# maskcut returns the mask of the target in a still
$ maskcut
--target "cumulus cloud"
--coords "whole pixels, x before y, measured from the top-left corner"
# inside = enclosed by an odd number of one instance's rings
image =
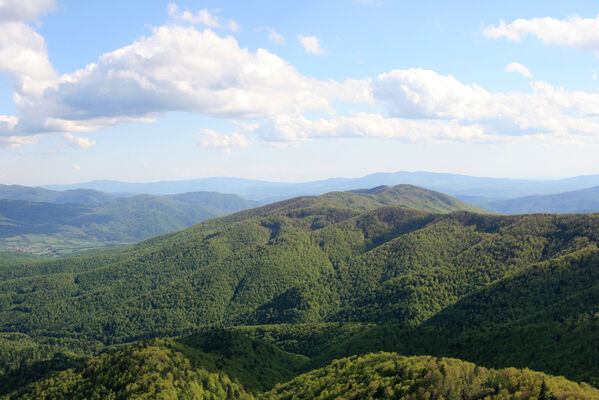
[[[155,28],[151,36],[142,38],[132,44],[101,56],[98,62],[90,64],[83,69],[56,78],[46,83],[43,91],[15,90],[23,116],[13,128],[13,132],[86,132],[96,130],[104,126],[126,121],[152,121],[163,113],[170,111],[183,111],[236,119],[267,117],[281,113],[299,113],[312,109],[332,111],[334,101],[369,101],[371,96],[369,82],[365,80],[323,81],[303,76],[293,67],[277,56],[261,48],[254,53],[240,47],[233,37],[222,37],[210,30],[200,31],[194,28],[173,25]]]
[[[96,142],[87,138],[81,137],[76,136],[70,133],[65,133],[63,136],[65,140],[65,146],[70,147],[84,149],[88,149],[95,146]]]
[[[599,53],[599,14],[594,18],[581,18],[578,14],[562,20],[549,17],[544,18],[522,19],[517,19],[510,23],[501,20],[498,26],[492,25],[488,26],[483,30],[483,34],[489,38],[505,38],[519,42],[524,35],[534,35],[544,43],[554,45],[567,46],[583,50],[591,50]]]
[[[584,139],[599,138],[599,94],[577,91],[571,92],[540,81],[531,84],[531,93],[515,92],[491,92],[476,84],[466,84],[449,75],[442,75],[430,70],[419,69],[394,70],[380,75],[372,83],[375,104],[384,104],[388,110],[386,115],[371,113],[353,113],[348,116],[332,116],[328,118],[310,119],[303,115],[278,115],[255,131],[266,142],[299,142],[313,139],[332,138],[367,137],[391,138],[412,142],[436,142],[459,141],[477,143],[499,143],[514,140],[519,137],[532,137],[546,142],[550,139],[562,143],[579,143]]]
[[[374,83],[374,93],[375,99],[386,103],[391,116],[405,118],[460,120],[461,124],[475,123],[486,126],[488,131],[503,135],[520,135],[538,133],[559,135],[568,134],[593,135],[599,136],[599,126],[595,118],[599,115],[599,93],[591,93],[579,91],[570,92],[541,81],[533,83],[531,93],[515,92],[506,93],[498,92],[493,94],[477,84],[464,84],[449,75],[441,75],[433,71],[420,69],[393,70],[380,75]]]
[[[298,40],[301,44],[306,52],[306,53],[311,54],[317,55],[324,54],[324,50],[321,47],[319,38],[315,36],[304,36],[300,34],[296,36]]]
[[[13,98],[19,108],[27,107],[27,97],[38,96],[56,79],[56,74],[49,60],[44,38],[25,22],[37,19],[40,15],[54,8],[55,4],[53,0],[1,0],[0,5],[0,73],[7,74],[15,90]],[[15,116],[0,115],[0,146],[12,148],[36,142],[37,138],[33,135],[26,137],[18,137],[28,135],[15,131],[20,119]]]
[[[508,64],[505,69],[508,72],[514,72],[528,78],[533,78],[533,75],[527,67],[521,64],[516,62],[511,62],[513,63]]]
[[[40,15],[54,8],[54,1],[46,0],[0,0],[0,73],[6,73],[12,81],[17,93],[15,100],[20,107],[23,100],[21,93],[39,95],[50,83],[57,76],[49,60],[44,38],[25,22],[36,19]]]
[[[268,34],[268,40],[275,43],[280,44],[285,44],[285,37],[281,34],[279,33],[275,30],[271,28],[267,28]]]

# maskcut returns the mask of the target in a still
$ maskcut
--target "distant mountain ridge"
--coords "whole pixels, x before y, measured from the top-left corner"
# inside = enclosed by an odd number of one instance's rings
[[[65,204],[97,205],[114,200],[123,196],[112,193],[106,193],[90,189],[72,189],[61,191],[52,190],[40,187],[31,187],[19,185],[4,185],[0,184],[0,199],[50,203]]]
[[[599,175],[580,176],[571,178],[552,180],[515,179],[474,177],[465,175],[427,172],[403,172],[376,173],[357,178],[336,178],[306,182],[293,183],[273,182],[240,178],[218,177],[176,181],[167,181],[143,183],[130,183],[114,181],[95,181],[84,183],[61,185],[46,185],[45,188],[56,190],[77,189],[93,189],[107,192],[161,194],[170,194],[194,191],[211,191],[236,194],[249,199],[265,203],[305,195],[317,195],[332,191],[344,191],[375,187],[383,185],[390,186],[401,184],[409,184],[445,193],[454,196],[481,196],[499,199],[514,198],[532,195],[553,194],[592,187],[599,185]]]
[[[512,199],[488,201],[473,201],[482,207],[491,210],[506,214],[550,213],[578,213],[599,212],[599,185],[591,188],[555,194],[530,196],[520,198]]]
[[[131,243],[189,227],[201,221],[254,207],[259,204],[234,195],[206,192],[197,192],[165,196],[138,195],[90,205],[31,202],[19,200],[0,200],[0,249],[26,249],[31,252],[50,254],[68,254],[68,252]]]

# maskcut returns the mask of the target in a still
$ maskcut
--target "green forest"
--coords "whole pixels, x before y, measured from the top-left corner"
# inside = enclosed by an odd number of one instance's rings
[[[396,187],[295,198],[205,221],[185,230],[150,239],[131,246],[90,255],[49,261],[15,260],[0,266],[0,395],[11,399],[120,398],[279,398],[532,399],[599,398],[599,300],[599,214],[501,216],[489,214],[442,194],[403,184]]]

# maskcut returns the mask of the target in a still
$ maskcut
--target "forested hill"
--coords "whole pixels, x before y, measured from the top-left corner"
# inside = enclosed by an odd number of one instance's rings
[[[337,360],[324,367],[299,376],[289,382],[277,386],[263,397],[270,399],[339,399],[343,398],[358,399],[478,399],[587,399],[599,399],[599,391],[586,385],[578,385],[561,378],[552,377],[528,370],[507,369],[499,370],[488,369],[458,360],[426,356],[414,357],[405,357],[390,353],[377,353]]]
[[[497,370],[485,368],[455,359],[425,356],[407,357],[392,353],[374,353],[336,360],[317,369],[307,371],[309,359],[257,341],[240,340],[228,341],[230,348],[220,347],[225,343],[217,338],[216,346],[208,349],[192,337],[181,340],[154,340],[132,346],[88,360],[82,365],[20,388],[1,398],[14,400],[139,399],[351,399],[497,399],[599,399],[599,390],[586,385],[537,372],[512,368]]]
[[[22,249],[34,253],[46,255],[66,255],[91,249],[132,243],[158,235],[186,228],[206,219],[217,217],[253,207],[258,204],[235,195],[204,192],[163,196],[140,195],[116,199],[95,205],[44,203],[13,200],[0,200],[0,249]]]
[[[374,201],[370,207],[379,206],[400,206],[417,210],[432,212],[442,213],[461,210],[479,213],[489,213],[488,211],[481,209],[439,192],[425,189],[411,185],[398,185],[393,187],[385,186],[381,186],[370,189],[355,190],[348,193],[361,195]],[[339,191],[332,194],[332,196],[339,195]],[[351,202],[347,205],[351,206]],[[327,194],[322,197],[327,197]]]
[[[390,206],[379,207],[372,194],[332,193],[323,196],[298,198],[207,221],[187,230],[156,238],[116,252],[0,270],[0,326],[2,330],[33,334],[44,332],[69,336],[73,332],[106,343],[113,343],[145,335],[158,335],[210,324],[346,321],[398,323],[417,325],[489,284],[525,271],[538,263],[552,262],[577,251],[592,251],[599,239],[599,215],[550,216],[544,215],[508,217],[456,212],[443,215]],[[591,288],[596,282],[593,276],[577,283],[582,288]],[[578,310],[572,309],[567,316],[575,317]]]
[[[132,246],[91,256],[0,268],[0,386],[14,388],[14,382],[27,382],[77,363],[78,357],[88,357],[115,346],[145,338],[171,336],[218,327],[231,327],[245,335],[310,359],[305,368],[320,368],[336,358],[384,350],[409,355],[449,356],[475,362],[490,368],[527,367],[599,386],[599,296],[599,214],[499,216],[460,211],[435,213],[408,208],[415,203],[425,209],[451,207],[451,199],[410,185],[296,198],[208,220],[185,230],[149,239]]]

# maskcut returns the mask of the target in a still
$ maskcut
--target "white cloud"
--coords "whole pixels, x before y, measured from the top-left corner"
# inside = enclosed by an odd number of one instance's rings
[[[59,77],[47,84],[43,94],[33,91],[17,90],[23,117],[14,129],[23,132],[83,132],[96,130],[104,126],[126,121],[153,121],[162,113],[176,110],[229,118],[259,118],[284,113],[301,113],[309,109],[333,111],[333,101],[369,101],[371,97],[369,82],[365,80],[325,81],[305,77],[279,57],[263,49],[258,49],[256,54],[241,48],[233,37],[221,37],[211,30],[199,31],[192,27],[174,26],[155,27],[153,34],[115,51],[102,55],[97,63],[90,64],[83,69]]]
[[[489,131],[504,135],[520,135],[536,133],[548,133],[556,135],[572,134],[594,135],[599,138],[599,126],[595,118],[599,115],[599,93],[591,93],[578,91],[570,92],[541,81],[533,83],[531,93],[516,92],[504,93],[492,93],[476,84],[463,84],[453,77],[440,75],[433,71],[417,69],[396,70],[380,75],[374,84],[374,98],[387,104],[391,116],[407,118],[442,119],[451,119],[460,120],[462,124],[477,123],[484,125]]]
[[[302,45],[307,54],[313,54],[318,55],[324,54],[324,50],[321,47],[319,38],[315,36],[304,36],[300,34],[296,36],[298,40]]]
[[[516,92],[504,93],[499,92],[493,93],[476,84],[465,84],[450,76],[441,75],[433,71],[420,69],[396,70],[379,75],[373,83],[374,101],[387,105],[388,115],[369,113],[354,113],[349,116],[333,116],[329,118],[309,119],[300,114],[282,114],[274,116],[254,132],[265,142],[299,142],[312,139],[331,138],[366,137],[394,138],[411,142],[439,142],[458,141],[478,143],[493,143],[513,141],[520,137],[529,137],[565,144],[580,143],[584,139],[599,138],[599,93],[570,92],[539,81],[531,85],[531,93]]]
[[[242,148],[249,147],[251,144],[245,135],[235,132],[229,135],[220,133],[210,129],[204,129],[198,134],[201,139],[198,145],[204,148],[219,148],[225,150],[225,153],[230,154],[232,148]]]
[[[56,78],[56,74],[49,60],[44,38],[24,22],[34,20],[44,13],[53,9],[55,5],[54,0],[0,0],[0,73],[7,74],[15,91],[13,97],[15,102],[19,108],[28,106],[26,98],[39,96]],[[22,145],[38,142],[34,134],[24,134],[16,129],[20,119],[15,116],[0,115],[0,147],[14,148]]]
[[[508,72],[514,72],[528,78],[533,78],[533,75],[527,67],[521,64],[516,62],[511,62],[513,63],[508,64],[505,69]]]
[[[517,19],[507,25],[502,19],[498,26],[490,25],[483,30],[484,35],[489,38],[499,38],[503,37],[515,41],[520,41],[523,35],[532,35],[536,37],[546,44],[566,46],[584,50],[588,50],[599,52],[599,15],[594,18],[582,18],[575,14],[574,16],[561,20],[549,17],[544,18],[522,19]]]
[[[285,44],[285,37],[281,34],[279,33],[275,30],[271,28],[267,28],[268,34],[268,40],[275,43],[280,44]]]
[[[70,147],[84,149],[88,149],[95,146],[96,142],[87,138],[81,137],[76,136],[70,133],[65,133],[63,136],[65,140],[65,146]]]
[[[17,21],[8,22],[0,22],[0,73],[5,73],[9,75],[17,92],[22,94],[15,99],[18,105],[22,99],[22,95],[38,96],[43,90],[47,88],[57,76],[49,60],[44,38],[36,32],[26,23]]]

